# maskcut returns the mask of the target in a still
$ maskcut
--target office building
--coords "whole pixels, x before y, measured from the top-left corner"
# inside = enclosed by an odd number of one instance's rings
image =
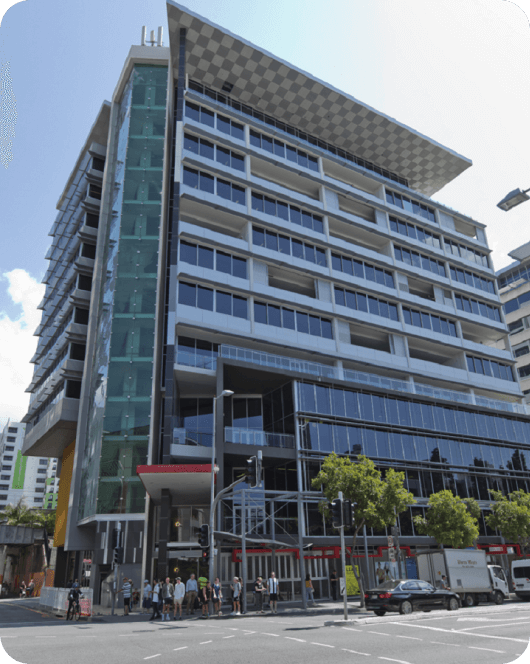
[[[282,491],[311,491],[311,482],[327,453],[370,456],[380,468],[401,468],[418,503],[400,516],[401,544],[411,548],[432,543],[414,531],[412,516],[423,513],[430,494],[443,488],[478,499],[487,509],[490,488],[527,488],[530,423],[515,371],[483,223],[434,201],[434,194],[471,166],[470,160],[170,1],[167,5],[170,43],[132,46],[111,101],[104,102],[58,202],[37,350],[24,453],[61,458],[61,482],[58,497],[58,581],[91,560],[90,579],[97,593],[112,568],[112,531],[120,521],[125,547],[124,572],[136,582],[198,564],[198,529],[209,520],[212,445],[215,437],[217,491],[239,478],[250,455],[262,450],[265,490],[278,491],[275,505],[259,491],[244,508],[249,538],[273,538],[295,548],[301,527],[303,542],[314,546],[309,570],[320,595],[328,595],[329,565],[335,565],[337,534],[318,513],[319,494],[305,496],[299,520],[296,503],[281,499]],[[226,583],[239,568],[239,541],[226,536],[217,540],[216,568]],[[274,562],[287,592],[300,592],[296,552],[283,551]],[[216,529],[237,535],[241,526],[241,498],[223,501]],[[248,552],[249,576],[269,574],[272,558],[268,551]],[[387,533],[368,531],[367,546],[373,561],[386,560]],[[481,544],[501,542],[481,521]]]

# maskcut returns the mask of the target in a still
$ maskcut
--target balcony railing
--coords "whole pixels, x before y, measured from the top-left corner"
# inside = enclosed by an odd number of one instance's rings
[[[526,415],[530,414],[530,408],[525,404],[491,399],[468,393],[434,387],[429,385],[416,382],[393,379],[374,374],[346,369],[342,372],[336,367],[315,362],[310,362],[240,347],[236,347],[224,344],[219,346],[218,353],[220,357],[288,371],[303,373],[313,376],[335,379],[411,394],[426,396],[437,399],[471,405],[475,405],[511,413]],[[216,359],[188,352],[179,351],[177,355],[177,364],[215,370],[216,366]]]
[[[199,447],[212,447],[213,433],[208,433],[193,431],[181,428],[175,428],[173,435],[173,443],[179,445],[185,445]]]
[[[258,446],[273,447],[288,449],[294,449],[295,445],[295,440],[293,435],[273,433],[258,430],[244,429],[229,427],[225,427],[225,442]]]

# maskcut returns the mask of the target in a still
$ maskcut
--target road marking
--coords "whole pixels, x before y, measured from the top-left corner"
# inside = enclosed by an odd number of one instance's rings
[[[159,656],[161,656],[161,654],[154,654],[156,655],[149,656],[144,658],[144,660],[146,660]]]
[[[300,639],[293,637],[283,637],[289,640],[293,640],[299,642],[303,642],[305,643],[306,641],[302,639]]]
[[[445,643],[439,642],[430,642],[433,644],[448,646],[458,647],[462,647],[458,644]]]
[[[34,638],[58,638],[55,636],[49,636],[45,635],[45,636],[38,635]]]
[[[527,641],[523,639],[518,639],[510,637],[506,637],[472,633],[462,630],[452,630],[430,626],[407,623],[408,622],[393,622],[388,624],[393,624],[402,626],[406,626],[414,628],[418,628],[427,629],[435,631],[439,631],[452,634],[459,634],[477,637],[485,638],[489,638],[499,640],[506,640],[523,643],[527,644]]]
[[[400,664],[410,664],[410,662],[407,662],[403,660],[394,659],[380,656],[381,657],[377,657],[380,659],[393,662],[396,662]]]
[[[396,638],[402,638],[412,640],[422,640],[421,638],[417,637],[404,636],[400,635],[395,635]]]
[[[370,656],[370,654],[366,653],[364,653],[347,649],[343,648],[342,650],[350,653],[355,654],[366,656]]]
[[[483,650],[493,652],[504,654],[505,654],[505,651],[496,650],[492,649],[469,646],[468,647],[468,648],[473,649]]]
[[[224,639],[235,638],[235,635],[231,635],[229,636],[221,637]]]
[[[381,633],[373,631],[371,631],[367,630],[368,633],[371,633],[379,635],[390,636],[390,634],[386,633]]]
[[[212,643],[212,640],[211,640],[204,642],[200,642],[200,645]]]
[[[312,645],[318,645],[324,647],[334,648],[335,646],[327,644],[323,644],[315,642],[311,642]]]
[[[363,630],[353,628],[343,627],[341,628],[349,631],[362,632]]]
[[[183,649],[187,649],[189,647],[185,646],[183,647],[175,648],[174,651],[178,651]]]
[[[464,628],[460,630],[459,631],[463,632],[480,629],[489,629],[493,627],[497,628],[498,627],[509,627],[507,626],[513,627],[514,623],[512,622],[507,624],[503,624],[487,625],[474,627]],[[530,624],[530,621],[528,621],[524,623],[519,622],[518,621],[517,626],[524,624]]]
[[[278,634],[268,633],[262,633],[262,634],[276,637],[280,636]]]

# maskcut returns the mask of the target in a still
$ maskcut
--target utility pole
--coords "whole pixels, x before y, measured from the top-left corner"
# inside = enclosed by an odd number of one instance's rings
[[[346,567],[346,555],[345,544],[344,525],[344,521],[342,516],[340,528],[341,542],[342,573],[344,580],[344,620],[348,619],[347,592]],[[342,515],[343,494],[342,492],[338,492],[339,500],[341,504],[341,513]]]
[[[244,488],[242,491],[241,505],[242,511],[242,587],[241,591],[242,595],[241,600],[241,605],[242,613],[246,614],[247,603],[246,599],[247,567],[246,544],[246,491]]]
[[[117,521],[117,526],[113,533],[113,560],[114,572],[113,587],[112,602],[111,615],[114,615],[115,607],[115,603],[117,591],[117,587],[119,583],[119,573],[121,549],[121,541],[122,537],[121,528],[121,522]]]

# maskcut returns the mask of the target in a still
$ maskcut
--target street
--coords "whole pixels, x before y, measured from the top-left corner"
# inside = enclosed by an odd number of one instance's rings
[[[403,664],[443,664],[462,660],[469,664],[507,664],[513,662],[525,652],[530,637],[530,608],[521,603],[509,603],[502,606],[482,606],[450,613],[443,611],[407,616],[392,615],[381,618],[359,615],[346,624],[338,620],[338,615],[286,613],[216,618],[201,620],[197,615],[175,622],[150,622],[147,615],[105,617],[74,623],[40,615],[12,603],[2,602],[0,606],[0,636],[4,649],[16,661],[26,664],[58,664],[74,661],[78,664],[91,664],[95,661],[108,662],[174,662],[194,662],[198,659],[218,662],[267,664],[290,661],[317,664],[332,651],[333,662],[382,661]]]

